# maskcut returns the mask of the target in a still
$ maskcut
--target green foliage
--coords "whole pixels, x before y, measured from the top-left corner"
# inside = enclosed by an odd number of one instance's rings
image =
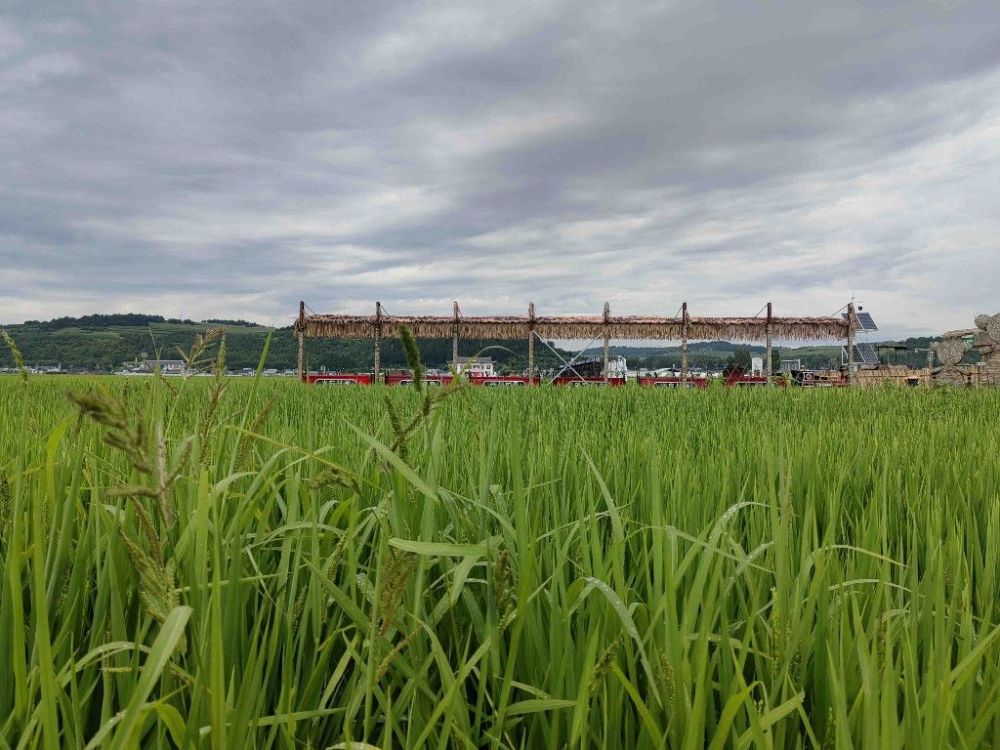
[[[1000,473],[983,469],[1000,450],[1000,393],[990,391],[854,390],[457,389],[446,398],[429,388],[312,388],[290,381],[215,377],[186,379],[0,378],[0,648],[6,669],[0,684],[0,747],[507,748],[994,747],[1000,745]]]

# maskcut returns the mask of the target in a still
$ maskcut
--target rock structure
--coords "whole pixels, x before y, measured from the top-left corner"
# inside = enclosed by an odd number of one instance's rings
[[[967,386],[970,382],[970,375],[969,368],[960,364],[969,347],[962,338],[954,337],[946,337],[942,341],[932,344],[931,348],[941,366],[932,370],[933,382],[937,385]]]
[[[992,315],[978,315],[975,321],[977,328],[974,338],[974,346],[980,353],[982,357],[982,363],[980,367],[980,384],[996,387],[1000,385],[1000,314]]]
[[[974,382],[987,386],[1000,387],[1000,314],[995,315],[978,315],[975,320],[976,328],[965,331],[956,331],[945,334],[943,339],[931,347],[941,366],[931,370],[934,384],[960,385],[964,386]],[[960,364],[965,354],[970,348],[974,348],[981,354],[982,362],[978,367]],[[971,347],[966,341],[969,337],[973,338]]]

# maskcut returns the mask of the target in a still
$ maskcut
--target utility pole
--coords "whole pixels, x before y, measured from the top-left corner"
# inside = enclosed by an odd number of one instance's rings
[[[854,301],[848,303],[848,321],[847,344],[848,353],[847,376],[847,381],[849,386],[854,385],[855,381],[855,371],[854,355],[855,333],[854,329],[855,323]]]

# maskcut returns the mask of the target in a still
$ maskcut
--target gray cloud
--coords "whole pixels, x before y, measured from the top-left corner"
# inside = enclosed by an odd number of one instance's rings
[[[196,317],[244,317],[278,323],[291,318],[301,296],[316,310],[367,312],[378,298],[392,311],[441,312],[457,297],[466,312],[520,312],[531,298],[546,312],[596,311],[607,298],[615,311],[672,314],[684,298],[700,313],[752,314],[769,298],[780,312],[829,314],[855,293],[897,334],[965,326],[975,312],[998,309],[1000,210],[1000,18],[991,2],[838,2],[820,10],[801,2],[327,2],[148,2],[21,3],[0,19],[0,320],[127,309]]]

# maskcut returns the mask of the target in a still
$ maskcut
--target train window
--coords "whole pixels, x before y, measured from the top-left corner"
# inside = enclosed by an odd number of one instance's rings
[[[319,379],[314,382],[320,385],[357,385],[357,382],[355,380],[347,379]]]
[[[519,386],[524,386],[526,382],[522,381],[513,381],[491,380],[486,380],[483,384],[488,387]]]

